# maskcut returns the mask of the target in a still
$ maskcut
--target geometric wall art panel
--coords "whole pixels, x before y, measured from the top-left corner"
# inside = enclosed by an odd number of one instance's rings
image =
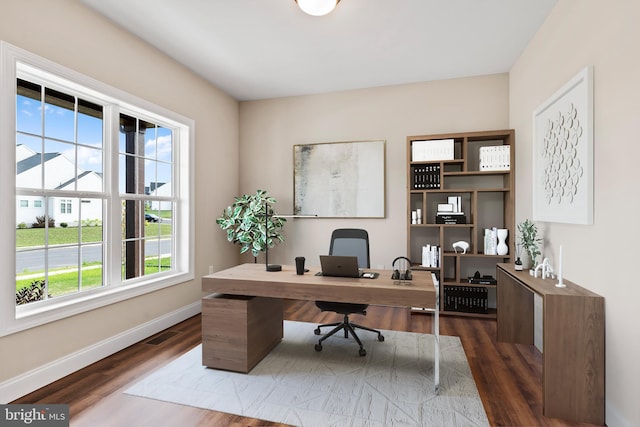
[[[559,90],[535,111],[533,117],[534,126],[533,145],[534,172],[533,193],[533,219],[540,221],[581,224],[593,224],[593,73],[591,67],[586,67]]]

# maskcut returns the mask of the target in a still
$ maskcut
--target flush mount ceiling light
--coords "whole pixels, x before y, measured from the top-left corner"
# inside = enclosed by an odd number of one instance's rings
[[[336,6],[340,0],[294,0],[302,10],[306,13],[310,15],[317,16],[322,16],[327,14],[331,12]]]

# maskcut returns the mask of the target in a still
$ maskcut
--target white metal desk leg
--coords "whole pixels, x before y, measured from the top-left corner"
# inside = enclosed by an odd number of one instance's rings
[[[439,323],[440,293],[439,282],[436,277],[435,273],[432,273],[432,277],[435,287],[436,293],[435,310],[433,320],[434,350],[434,380],[435,394],[438,395],[440,386],[440,362]]]

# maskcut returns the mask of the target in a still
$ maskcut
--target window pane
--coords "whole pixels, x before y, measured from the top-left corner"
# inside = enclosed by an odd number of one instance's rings
[[[16,161],[21,161],[28,158],[33,156],[38,155],[42,152],[42,148],[43,140],[41,137],[29,135],[21,134],[17,134],[16,139],[16,144],[17,148],[16,153]]]
[[[138,200],[125,200],[123,205],[122,226],[124,235],[123,256],[122,267],[123,265],[123,279],[127,279],[139,277],[143,274],[143,261],[145,256],[144,235],[145,230],[144,209],[142,201]]]
[[[78,122],[77,127],[77,143],[102,148],[103,144],[103,107],[81,99],[78,99],[78,114],[77,118]]]
[[[71,142],[75,141],[74,125],[75,97],[54,90],[49,88],[45,88],[45,113],[44,117],[45,129],[45,136],[49,138],[53,138]]]
[[[119,172],[119,177],[120,179],[119,186],[121,193],[134,194],[144,194],[144,171],[143,166],[145,161],[141,158],[130,155],[123,156],[120,156],[120,162],[121,168]]]
[[[81,234],[83,243],[92,242],[101,242],[104,240],[103,233],[103,199],[82,198],[80,202]]]
[[[41,86],[24,80],[18,79],[17,84],[16,111],[16,128],[18,132],[30,133],[36,135],[42,135],[42,117]]]
[[[146,252],[147,250],[144,266],[144,275],[155,274],[172,269],[171,258],[171,239],[163,239],[153,238],[146,240]]]
[[[81,282],[81,289],[84,290],[103,286],[103,244],[93,244],[91,245],[86,245],[81,247],[82,259]]]
[[[135,138],[137,127],[137,120],[130,116],[124,114],[120,114],[119,143],[119,152],[124,153],[135,154]]]
[[[155,195],[155,190],[158,184],[156,177],[156,168],[157,162],[155,161],[146,159],[144,163],[145,167],[144,175],[145,179],[145,194],[151,194]]]
[[[158,186],[158,190],[156,195],[160,196],[169,197],[173,196],[172,187],[172,165],[167,163],[158,162],[157,165]]]
[[[75,190],[75,158],[76,156],[74,144],[63,143],[46,139],[45,143],[44,168],[44,189],[56,189]]]
[[[44,230],[46,209],[43,207],[35,207],[33,201],[34,197],[16,196],[16,224],[17,228],[16,235],[16,245],[17,249],[26,248],[31,246],[40,247],[44,246],[45,240],[45,235]],[[26,207],[21,208],[22,205],[27,205],[31,207]],[[31,204],[28,200],[32,200]]]
[[[79,283],[78,280],[78,266],[79,246],[65,246],[61,247],[49,248],[47,257],[48,277],[48,285],[51,298],[72,293],[78,292]]]
[[[172,130],[164,127],[157,127],[157,159],[163,161],[168,162],[172,162],[172,148],[173,144],[172,137]]]
[[[155,159],[157,150],[156,145],[156,126],[152,123],[144,121],[140,121],[140,131],[144,136],[144,157],[151,159]]]
[[[83,191],[93,191],[100,192],[104,191],[103,176],[103,151],[99,149],[94,149],[86,147],[78,147],[78,160],[79,172],[77,180],[77,189]]]
[[[42,188],[42,170],[41,166],[42,158],[41,154],[42,148],[42,138],[18,134],[16,140],[16,187],[21,188]]]

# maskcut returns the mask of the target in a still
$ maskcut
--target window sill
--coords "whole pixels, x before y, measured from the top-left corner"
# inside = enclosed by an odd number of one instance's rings
[[[15,319],[7,324],[4,330],[0,330],[0,337],[12,334],[75,315],[97,309],[102,307],[183,283],[194,279],[194,273],[176,273],[161,279],[156,279],[151,283],[147,281],[116,287],[112,289],[99,289],[66,297],[60,297],[49,301],[45,304],[37,304],[16,307]]]

